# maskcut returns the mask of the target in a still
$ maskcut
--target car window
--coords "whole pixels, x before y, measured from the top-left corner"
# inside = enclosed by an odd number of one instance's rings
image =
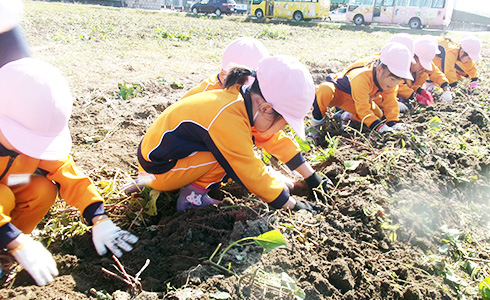
[[[233,0],[227,0],[227,3],[231,4],[235,4],[237,3]]]
[[[199,3],[204,5],[207,4],[208,4],[209,0],[201,0]]]

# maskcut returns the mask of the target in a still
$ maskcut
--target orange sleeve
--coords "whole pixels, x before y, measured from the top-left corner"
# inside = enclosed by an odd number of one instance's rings
[[[13,193],[8,186],[4,184],[0,184],[0,227],[11,221],[10,215],[11,211],[15,208],[15,197]]]
[[[379,120],[371,108],[370,95],[371,88],[370,83],[371,79],[367,76],[358,75],[351,80],[351,94],[355,105],[356,113],[359,119],[369,127],[375,121]]]
[[[468,75],[469,79],[478,78],[479,75],[477,70],[476,65],[473,61],[471,61],[465,64],[460,64],[460,65],[465,73]]]
[[[233,113],[234,108],[230,108],[216,118],[209,130],[210,137],[220,153],[228,163],[245,187],[251,192],[258,196],[266,203],[271,203],[283,193],[284,185],[268,173],[264,164],[261,159],[257,158],[253,150],[253,145],[248,120],[237,121],[237,113]],[[236,119],[230,123],[230,118]]]
[[[385,91],[381,94],[383,99],[382,103],[380,106],[383,110],[387,122],[394,121],[399,121],[399,109],[398,102],[396,98],[398,86],[397,86]]]
[[[316,92],[316,99],[315,97],[316,105],[319,109],[319,113],[321,113],[322,119],[325,115],[325,113],[327,108],[332,101],[335,91],[335,86],[333,83],[329,82],[323,82],[317,87]]]
[[[255,145],[266,150],[269,154],[273,155],[282,162],[285,163],[289,162],[290,160],[300,152],[299,146],[281,130],[277,133],[273,135],[266,137],[262,136],[258,134],[253,134],[255,138]]]
[[[456,69],[455,64],[456,66],[458,52],[456,51],[448,51],[446,54],[446,58],[444,62],[444,74],[445,74],[447,79],[448,79],[449,84],[453,84],[459,80],[459,77],[456,71]]]
[[[444,82],[448,82],[448,80],[445,74],[438,68],[434,62],[432,62],[432,71],[427,71],[427,74],[429,74],[429,78],[438,85],[441,86]]]
[[[406,99],[409,99],[414,92],[415,92],[411,84],[407,83],[407,81],[403,80],[403,81],[399,83],[398,88],[397,96],[399,96]]]
[[[85,208],[91,204],[97,202],[103,202],[103,198],[99,194],[94,184],[82,171],[78,169],[72,157],[68,156],[66,159],[57,161],[40,161],[39,168],[49,172],[47,178],[59,184],[60,188],[59,189],[61,198],[65,200],[67,204],[71,205],[79,209],[82,215]]]

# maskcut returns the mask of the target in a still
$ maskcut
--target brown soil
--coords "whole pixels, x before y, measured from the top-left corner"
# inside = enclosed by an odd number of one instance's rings
[[[133,251],[124,255],[120,261],[130,275],[135,275],[149,258],[149,265],[140,276],[143,290],[150,293],[141,293],[137,299],[224,299],[216,292],[227,292],[232,299],[294,299],[293,295],[264,286],[258,280],[259,274],[288,274],[304,292],[307,299],[456,299],[457,294],[427,261],[425,254],[435,253],[440,245],[441,225],[473,230],[471,224],[482,222],[464,208],[469,203],[486,206],[490,196],[488,151],[489,121],[486,113],[477,106],[467,104],[479,95],[468,96],[463,90],[462,95],[449,104],[438,103],[430,108],[418,108],[402,119],[414,127],[409,133],[382,137],[375,135],[340,132],[337,122],[329,122],[326,127],[331,136],[341,136],[335,156],[315,167],[338,185],[334,194],[326,204],[321,204],[322,212],[315,215],[305,211],[289,212],[269,210],[258,202],[242,200],[252,196],[238,186],[227,186],[218,196],[224,200],[223,205],[179,213],[175,211],[176,193],[163,193],[158,200],[158,215],[137,220],[130,229],[141,238]],[[77,99],[70,124],[74,141],[73,153],[78,164],[97,181],[110,179],[118,169],[135,176],[136,168],[135,150],[140,139],[153,120],[171,103],[177,100],[184,91],[148,82],[144,96],[127,100]],[[99,257],[92,246],[90,233],[54,242],[49,248],[57,261],[60,274],[53,283],[45,287],[36,287],[26,271],[21,271],[0,290],[0,299],[96,299],[91,288],[103,295],[113,295],[114,299],[124,299],[129,295],[115,291],[131,292],[128,284],[103,272],[102,267],[115,272],[113,259],[109,256]],[[237,276],[212,267],[207,260],[220,244],[226,245],[243,237],[255,236],[275,228],[282,232],[289,246],[264,253],[261,247],[249,244],[232,248],[224,257],[220,265],[233,271]],[[481,143],[483,155],[471,155],[459,149],[437,148],[445,137],[436,135],[425,141],[420,134],[435,115],[452,131],[466,137],[466,143]],[[126,229],[129,225],[123,208],[118,211],[111,209],[113,218]],[[354,171],[344,172],[344,161],[359,160],[363,163]],[[399,226],[395,240],[392,231],[380,227],[388,220]],[[477,177],[469,182],[458,180],[463,174],[466,178]],[[299,185],[295,193],[305,195]],[[314,66],[322,71],[327,66]]]

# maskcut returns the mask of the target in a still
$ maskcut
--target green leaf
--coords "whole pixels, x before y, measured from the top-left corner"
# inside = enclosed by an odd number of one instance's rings
[[[345,161],[344,163],[344,167],[348,170],[353,170],[357,169],[357,168],[361,163],[361,161]]]
[[[307,152],[312,149],[311,148],[308,142],[308,141],[300,139],[296,134],[295,139],[299,146],[302,152]]]
[[[437,116],[435,116],[429,121],[428,126],[431,129],[435,130],[440,129],[441,125],[441,121],[439,117]]]
[[[275,230],[271,230],[254,238],[255,243],[263,248],[264,248],[265,252],[268,252],[278,247],[284,246],[288,245],[287,244],[283,236],[279,231]]]
[[[483,300],[490,300],[490,277],[487,277],[479,283],[479,290],[482,296]]]
[[[160,191],[152,189],[149,193],[150,200],[149,201],[146,206],[146,211],[144,212],[150,216],[154,216],[157,215],[157,209],[156,202],[160,194]]]
[[[214,299],[232,299],[232,297],[229,293],[225,292],[218,291],[218,292],[210,294],[210,297]]]

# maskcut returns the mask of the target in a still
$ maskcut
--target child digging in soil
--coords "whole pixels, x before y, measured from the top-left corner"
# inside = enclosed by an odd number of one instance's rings
[[[265,57],[269,57],[269,52],[263,43],[251,37],[241,37],[231,42],[224,50],[222,61],[222,68],[220,73],[205,80],[198,85],[187,92],[182,98],[188,97],[197,93],[218,89],[222,89],[225,78],[229,70],[234,66],[242,66],[252,70],[256,69],[260,60]],[[248,81],[244,84],[251,85],[253,81],[253,77],[250,77]]]
[[[260,60],[265,57],[269,57],[269,52],[263,43],[251,37],[241,37],[231,42],[224,50],[222,61],[222,69],[219,74],[211,77],[189,91],[181,98],[183,98],[202,92],[218,89],[223,89],[223,84],[227,74],[230,69],[235,66],[242,66],[252,70],[257,69]],[[270,166],[268,166],[267,171],[273,176],[280,181],[290,190],[294,188],[294,181],[290,178],[284,175]],[[249,76],[244,85],[251,86],[255,80],[253,76]],[[136,191],[137,189],[135,187],[125,190],[128,192]],[[141,185],[137,188],[141,190]],[[279,132],[275,134],[281,134]]]
[[[478,87],[478,77],[479,77],[475,62],[481,60],[481,44],[479,39],[472,35],[465,35],[462,39],[459,45],[453,43],[446,38],[439,39],[439,47],[440,53],[436,55],[433,61],[438,68],[445,74],[451,87],[456,87],[459,81],[464,77],[468,77],[471,82],[469,87],[472,89]]]
[[[413,55],[405,45],[395,42],[389,42],[381,51],[378,59],[366,66],[347,69],[338,74],[327,76],[327,82],[321,83],[317,89],[312,114],[312,125],[322,124],[327,107],[337,107],[344,110],[341,117],[342,121],[359,121],[364,123],[372,130],[383,133],[405,130],[407,125],[399,121],[399,108],[396,96],[398,85],[402,79],[413,80],[410,70],[410,65],[413,60]],[[386,124],[381,121],[383,114],[386,118]]]
[[[122,251],[130,251],[138,238],[126,231],[122,230],[109,219],[104,209],[103,201],[90,179],[78,169],[69,153],[71,146],[71,140],[68,124],[72,107],[72,99],[67,82],[57,69],[45,62],[29,57],[25,57],[7,63],[0,68],[0,89],[2,93],[0,102],[0,247],[9,249],[16,261],[30,274],[37,284],[41,286],[51,282],[58,272],[54,259],[41,243],[31,238],[29,234],[44,217],[59,195],[69,204],[77,207],[88,224],[92,226],[92,239],[98,255],[103,255],[109,250],[118,257],[122,255]]]
[[[177,202],[177,210],[182,211],[207,205],[221,203],[208,195],[210,189],[218,188],[230,178],[244,186],[274,208],[318,210],[314,203],[294,199],[282,183],[268,173],[263,162],[255,156],[253,149],[254,144],[286,163],[289,168],[298,172],[304,177],[312,198],[321,198],[321,193],[316,194],[316,188],[327,190],[328,180],[320,177],[305,160],[296,144],[281,131],[288,123],[300,138],[304,138],[303,119],[311,107],[314,97],[314,85],[310,72],[299,61],[289,56],[265,57],[260,61],[256,72],[245,67],[236,67],[229,70],[222,89],[195,94],[173,104],[165,110],[151,126],[143,138],[138,149],[138,158],[140,169],[140,180],[145,181],[151,188],[162,191],[181,190]],[[256,77],[251,87],[242,85],[250,76]]]
[[[443,89],[443,92],[440,99],[441,101],[450,102],[452,97],[448,81],[446,77],[433,62],[434,57],[439,53],[438,46],[434,38],[430,36],[423,36],[414,41],[414,61],[411,63],[410,70],[414,80],[406,79],[399,84],[398,93],[399,102],[406,103],[412,100],[414,100],[421,105],[427,106],[432,105],[434,101],[432,93],[422,88],[428,79],[437,84]],[[400,110],[403,112],[408,111],[408,108],[400,105]]]

